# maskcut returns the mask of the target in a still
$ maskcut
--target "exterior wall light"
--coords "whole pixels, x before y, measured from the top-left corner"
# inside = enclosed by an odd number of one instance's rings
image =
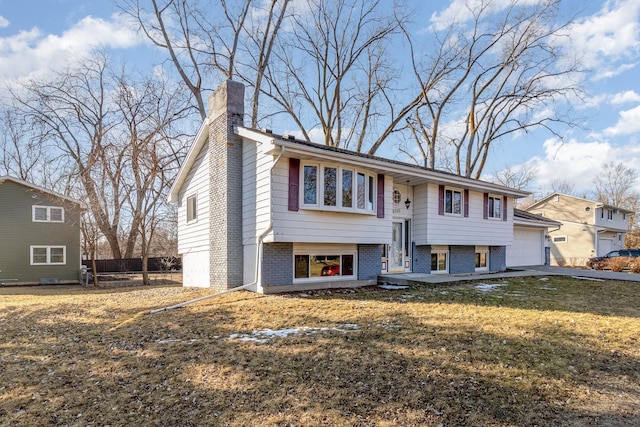
[[[407,179],[406,191],[407,189],[407,198],[404,203],[407,209],[409,209],[411,204],[411,202],[408,197],[408,186],[409,182]]]

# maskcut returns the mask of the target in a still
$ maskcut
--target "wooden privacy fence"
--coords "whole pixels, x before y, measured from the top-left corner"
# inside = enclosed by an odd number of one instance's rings
[[[129,258],[127,259],[107,259],[95,260],[97,273],[132,272],[142,272],[142,258]],[[155,257],[148,259],[147,268],[148,271],[178,271],[182,270],[181,257]],[[82,264],[91,270],[91,260],[83,260]]]

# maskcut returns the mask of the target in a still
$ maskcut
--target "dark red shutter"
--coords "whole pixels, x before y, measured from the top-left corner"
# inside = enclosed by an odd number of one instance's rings
[[[464,217],[468,217],[469,215],[469,190],[465,188],[464,193]]]
[[[296,158],[290,158],[289,161],[288,203],[288,211],[299,211],[299,192],[300,170],[300,160]]]
[[[507,203],[508,199],[507,196],[503,196],[503,221],[507,221],[507,212],[508,214]]]
[[[488,219],[488,211],[489,199],[489,195],[488,193],[484,193],[483,198],[483,217],[484,219]]]
[[[385,176],[382,174],[378,174],[377,177],[377,218],[384,218],[385,214],[384,207],[385,198],[384,197],[384,192]]]
[[[438,214],[440,215],[444,215],[445,207],[445,189],[444,185],[439,185],[438,206]]]

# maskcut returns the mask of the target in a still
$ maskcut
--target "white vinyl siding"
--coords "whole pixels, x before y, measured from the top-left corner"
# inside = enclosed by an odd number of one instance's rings
[[[182,255],[183,277],[183,286],[192,287],[210,287],[210,259],[208,251],[193,251]]]
[[[423,201],[425,186],[416,187],[415,194],[414,239],[417,245],[427,244],[434,245],[472,245],[505,246],[510,245],[513,240],[513,223],[510,215],[507,221],[489,221],[483,218],[484,200],[484,193],[476,191],[469,191],[469,217],[450,215],[438,215],[438,194],[439,190],[437,184],[428,184],[427,189],[427,201]],[[512,210],[511,199],[508,199],[508,211]],[[422,212],[426,204],[426,215]]]
[[[178,217],[178,253],[185,254],[195,251],[208,250],[209,242],[209,143],[204,144],[193,165],[184,183],[179,196]],[[196,197],[197,205],[197,220],[191,221],[187,220],[188,203],[187,202],[189,197]]]
[[[273,171],[272,184],[273,222],[273,231],[267,241],[284,242],[344,243],[354,243],[371,244],[390,243],[391,234],[392,202],[392,181],[391,177],[385,177],[385,218],[377,218],[376,214],[368,215],[344,211],[301,209],[295,212],[288,211],[288,161],[283,160],[278,163]],[[368,203],[366,191],[363,195],[365,204]],[[354,181],[358,179],[354,170]],[[353,202],[357,204],[358,195]],[[375,178],[375,173],[369,174]]]
[[[243,223],[243,241],[244,245],[256,244],[258,238],[269,226],[271,219],[271,209],[270,205],[272,177],[270,175],[270,170],[273,165],[274,157],[259,151],[265,146],[246,140],[243,149],[243,197],[242,201]],[[278,166],[284,168],[285,180],[288,186],[288,158],[279,158]],[[255,271],[254,266],[248,271]],[[255,260],[250,261],[255,265]],[[245,259],[245,263],[250,260]]]

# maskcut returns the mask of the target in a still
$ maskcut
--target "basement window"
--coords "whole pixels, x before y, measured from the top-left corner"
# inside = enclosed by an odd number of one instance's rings
[[[294,257],[294,279],[301,279],[314,278],[347,277],[353,278],[354,274],[354,266],[355,254],[314,255],[306,254],[296,254]]]

